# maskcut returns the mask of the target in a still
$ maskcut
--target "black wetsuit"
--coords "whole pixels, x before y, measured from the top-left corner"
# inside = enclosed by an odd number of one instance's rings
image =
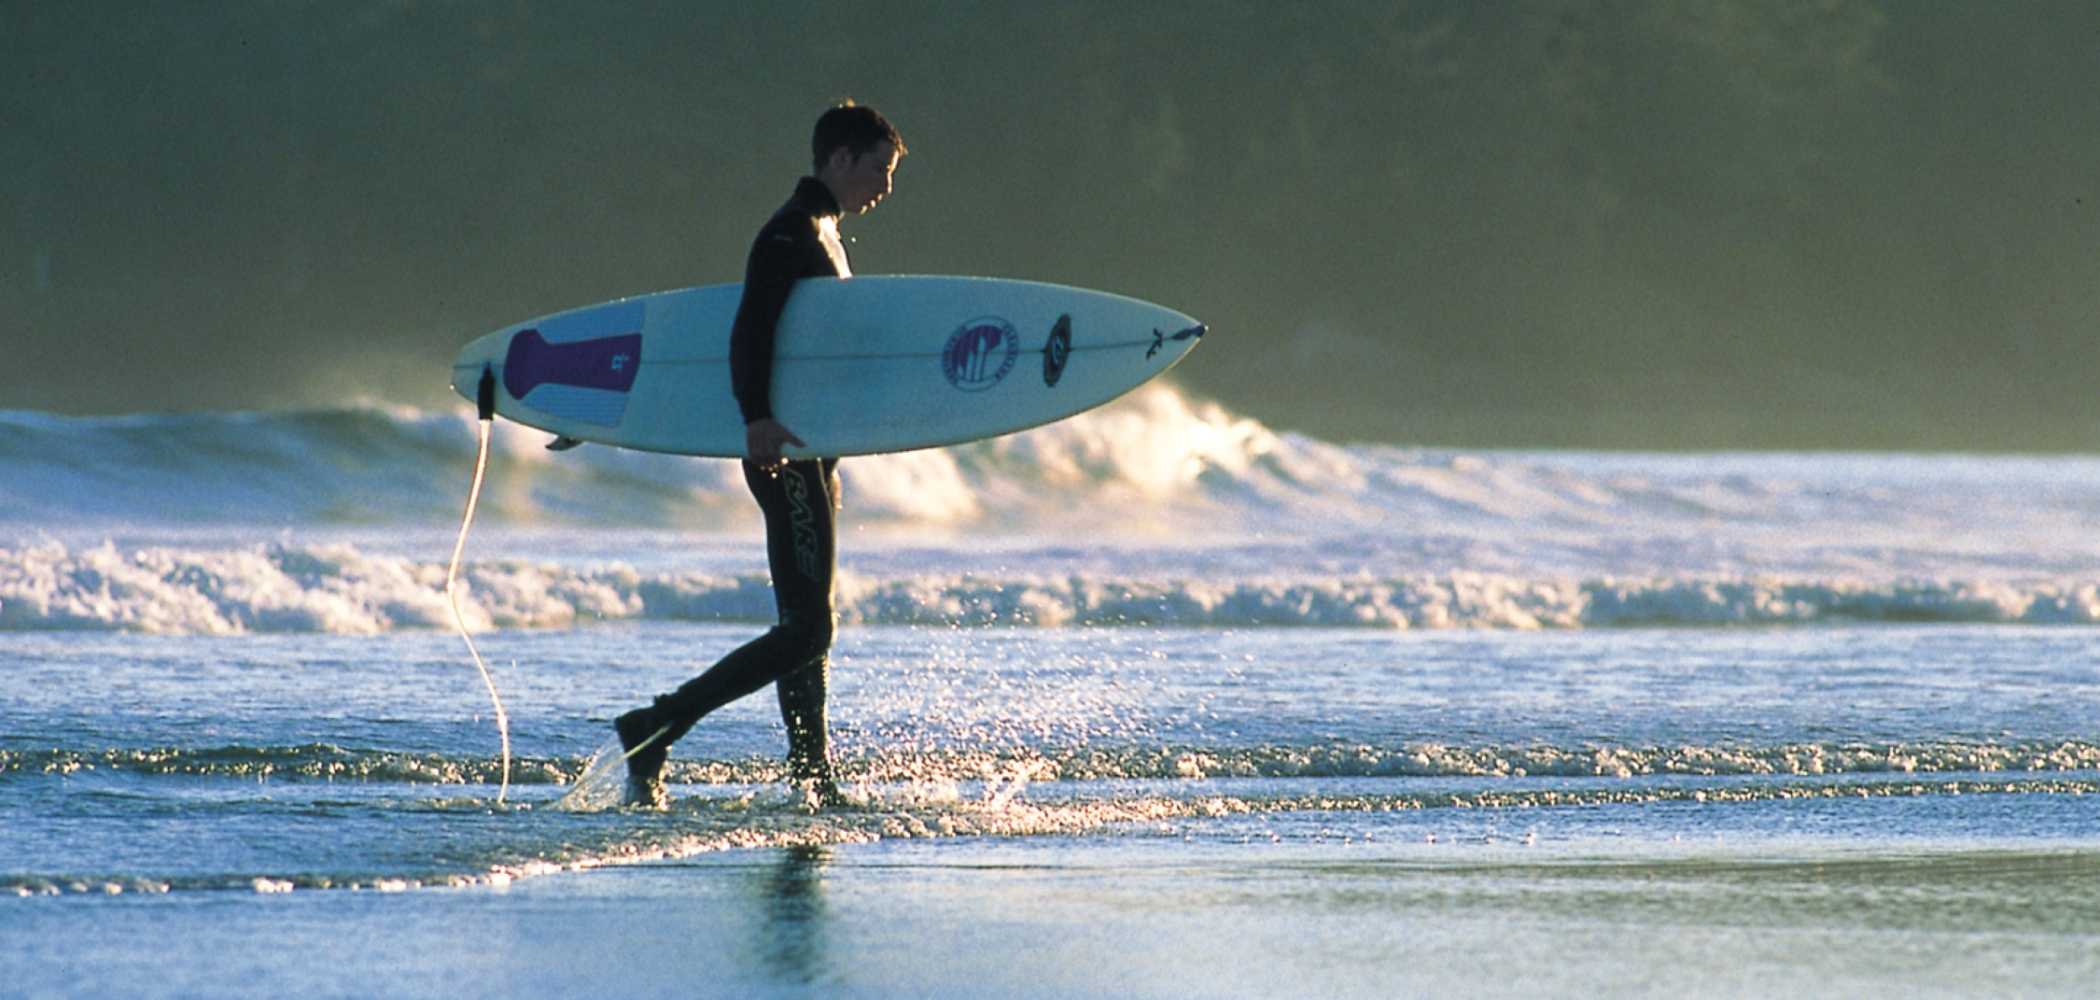
[[[774,683],[789,738],[790,775],[800,778],[829,778],[825,707],[829,650],[835,630],[832,587],[836,561],[836,516],[841,504],[835,459],[790,459],[782,469],[770,473],[747,459],[743,464],[744,477],[765,518],[768,556],[779,619],[769,632],[731,652],[704,673],[654,702],[650,728],[670,727],[653,749],[666,748],[708,713]],[[804,177],[793,194],[759,232],[749,255],[743,293],[733,326],[730,353],[731,383],[746,423],[772,417],[770,394],[776,325],[797,280],[810,277],[850,277],[851,271],[834,227],[841,210],[828,188],[814,178]]]

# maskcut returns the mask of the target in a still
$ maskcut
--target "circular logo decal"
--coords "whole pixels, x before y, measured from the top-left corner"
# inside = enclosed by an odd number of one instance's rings
[[[1071,347],[1071,323],[1069,313],[1058,318],[1043,348],[1044,364],[1043,375],[1045,386],[1054,388],[1058,383],[1069,358]]]
[[[966,322],[951,335],[941,355],[944,374],[955,387],[967,391],[982,391],[999,383],[1015,366],[1019,354],[1018,335],[1011,323],[996,317],[981,317]]]

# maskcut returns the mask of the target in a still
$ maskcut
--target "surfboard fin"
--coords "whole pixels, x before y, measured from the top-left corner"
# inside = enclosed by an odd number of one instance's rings
[[[558,435],[545,446],[548,451],[558,452],[571,450],[585,443],[584,440],[564,435]]]

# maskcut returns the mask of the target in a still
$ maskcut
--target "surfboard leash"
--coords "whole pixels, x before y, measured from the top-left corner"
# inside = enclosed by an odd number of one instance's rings
[[[508,718],[493,678],[466,625],[459,601],[457,582],[464,548],[483,485],[491,441],[493,419],[495,412],[495,380],[491,366],[485,366],[477,391],[478,429],[479,444],[476,463],[461,529],[452,554],[445,587],[456,627],[467,646],[491,699],[500,740],[502,768],[498,804],[505,803],[510,778],[512,755]]]

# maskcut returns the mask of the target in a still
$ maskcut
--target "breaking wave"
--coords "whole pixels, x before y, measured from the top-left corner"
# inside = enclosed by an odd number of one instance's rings
[[[1276,431],[1155,383],[1111,405],[1034,431],[962,446],[848,461],[840,608],[847,623],[1371,627],[1375,628],[1713,626],[1865,621],[2087,624],[2100,618],[2099,459],[1870,455],[1485,454],[1334,444]],[[462,510],[476,441],[471,415],[369,407],[301,413],[76,418],[0,412],[0,630],[117,629],[173,633],[360,632],[446,627],[439,556]],[[549,627],[603,619],[771,620],[756,518],[735,464],[591,447],[550,454],[544,434],[501,422],[473,551],[530,557],[481,560],[467,570],[474,627]]]
[[[2090,582],[1870,582],[1752,579],[1535,579],[1480,573],[1388,578],[1123,578],[1094,574],[931,574],[889,578],[842,572],[837,605],[844,623],[913,625],[1462,628],[1698,627],[1872,621],[2084,625],[2100,622],[2100,586]],[[197,550],[161,547],[119,550],[112,543],[76,551],[55,543],[0,552],[0,630],[123,630],[160,633],[312,632],[353,634],[451,627],[441,564],[366,553],[348,544]],[[559,627],[594,621],[661,620],[770,623],[775,613],[767,576],[639,571],[623,564],[582,570],[516,560],[472,564],[465,570],[464,612],[472,628]]]
[[[0,527],[19,531],[174,530],[201,526],[283,528],[440,527],[457,521],[470,477],[477,438],[471,411],[429,412],[403,407],[367,407],[307,412],[70,417],[28,412],[0,412]],[[1278,437],[1259,425],[1154,384],[1108,406],[1035,431],[949,448],[857,459],[845,465],[854,520],[929,525],[1027,523],[1047,512],[1137,501],[1153,506],[1200,498],[1202,478],[1243,473],[1275,448]],[[495,424],[489,483],[481,517],[488,525],[721,531],[724,513],[742,514],[749,501],[736,464],[593,446],[558,454],[545,450],[550,435],[505,421]]]

